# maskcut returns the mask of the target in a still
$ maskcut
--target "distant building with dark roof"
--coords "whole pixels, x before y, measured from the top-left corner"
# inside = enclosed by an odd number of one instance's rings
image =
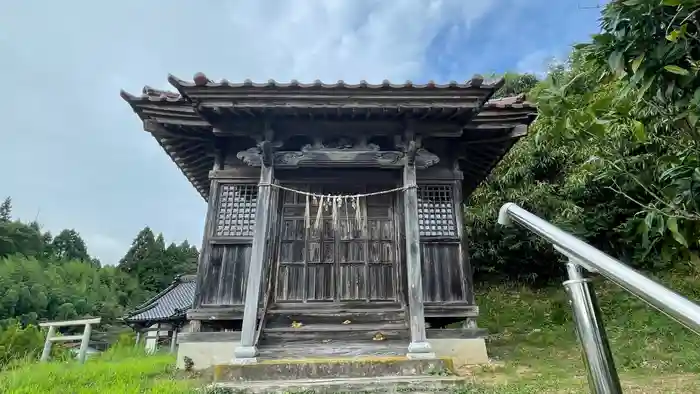
[[[172,340],[183,327],[187,324],[186,313],[192,307],[195,291],[195,275],[184,275],[178,277],[165,289],[123,317],[125,323],[137,332],[137,343],[140,342],[143,332],[147,350],[154,351],[158,343],[162,341],[170,341],[172,351],[176,345]]]

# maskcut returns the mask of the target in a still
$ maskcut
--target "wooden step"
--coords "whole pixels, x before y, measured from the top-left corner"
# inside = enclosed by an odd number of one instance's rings
[[[264,332],[328,332],[368,331],[397,330],[408,329],[404,323],[388,323],[382,322],[380,323],[366,323],[356,324],[352,323],[348,324],[303,324],[299,327],[292,327],[291,325],[287,327],[268,327],[264,329]]]
[[[341,339],[337,340],[330,339],[322,340],[313,339],[309,340],[300,340],[292,342],[271,342],[266,339],[262,339],[258,348],[260,360],[295,359],[338,357],[367,357],[406,356],[409,340],[388,339],[383,341]]]
[[[352,309],[338,308],[311,308],[307,309],[295,308],[277,308],[268,310],[267,326],[272,327],[279,327],[290,326],[294,321],[306,324],[341,324],[348,319],[353,324],[365,324],[385,322],[388,323],[401,323],[405,322],[405,313],[403,309],[399,308]]]
[[[280,343],[284,342],[289,343],[313,340],[321,341],[326,340],[365,340],[372,341],[379,332],[386,339],[406,339],[410,338],[410,333],[408,328],[402,323],[380,323],[371,324],[367,323],[365,324],[316,324],[306,325],[296,328],[290,326],[284,327],[267,327],[263,329],[262,336],[268,343]]]

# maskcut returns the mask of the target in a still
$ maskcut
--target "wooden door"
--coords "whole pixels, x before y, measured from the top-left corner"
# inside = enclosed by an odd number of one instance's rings
[[[335,222],[331,209],[323,209],[319,228],[314,227],[319,204],[311,200],[310,229],[305,224],[306,196],[286,191],[283,198],[280,245],[278,264],[276,298],[277,302],[334,302],[338,303],[384,301],[396,300],[396,241],[393,219],[393,195],[372,196],[360,199],[359,208],[349,202],[338,208]],[[323,194],[342,194],[357,193],[356,188],[325,186],[310,189]],[[358,223],[356,209],[360,211]]]

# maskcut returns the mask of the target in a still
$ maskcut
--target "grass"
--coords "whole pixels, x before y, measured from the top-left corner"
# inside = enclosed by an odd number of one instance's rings
[[[491,365],[461,369],[461,373],[470,376],[472,383],[462,393],[520,394],[529,393],[588,393],[585,373],[570,316],[570,310],[562,287],[534,290],[526,287],[501,285],[497,286],[481,285],[478,297],[481,313],[480,325],[491,332],[488,349],[494,361]],[[598,295],[616,362],[626,393],[700,393],[700,347],[696,336],[612,285],[597,282]],[[0,374],[0,393],[14,394],[35,393],[163,393],[194,393],[201,382],[182,379],[171,369],[175,359],[169,355],[146,355],[130,349],[116,349],[90,360],[83,366],[72,362],[38,364],[30,361]],[[695,300],[700,299],[700,278],[676,275],[660,279],[668,285]]]
[[[141,351],[137,351],[130,348],[111,350],[88,360],[84,366],[74,361],[39,364],[28,362],[14,369],[0,374],[0,393],[13,394],[65,394],[110,393],[129,394],[144,393],[163,394],[192,392],[193,382],[177,379],[173,369],[174,357],[168,354],[146,355]]]
[[[493,287],[483,286],[478,300],[482,317],[480,323],[491,332],[488,347],[490,356],[496,360],[493,365],[462,371],[473,377],[474,387],[464,392],[495,393],[579,393],[588,391],[587,379],[573,326],[569,305],[563,288],[557,287],[535,290],[526,287],[502,286]],[[700,346],[696,335],[610,283],[596,282],[596,290],[616,365],[621,377],[624,393],[700,393]],[[658,280],[694,300],[700,299],[700,277],[669,275]]]

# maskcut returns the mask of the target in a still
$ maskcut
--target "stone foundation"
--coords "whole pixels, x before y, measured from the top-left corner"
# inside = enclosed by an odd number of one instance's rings
[[[357,393],[412,393],[417,394],[462,392],[472,379],[456,376],[386,376],[382,377],[348,378],[304,379],[273,381],[219,382],[213,383],[208,387],[229,389],[232,393],[246,394],[278,394],[301,393],[330,394],[359,392]]]
[[[178,341],[177,368],[181,369],[185,368],[185,357],[192,359],[194,370],[204,370],[216,365],[226,365],[231,364],[235,348],[240,340],[240,332],[200,332],[198,333],[182,333],[178,335]],[[455,367],[488,363],[488,357],[484,338],[429,338],[428,340],[434,352],[438,358],[451,358]],[[314,346],[310,342],[309,346]]]
[[[280,360],[268,360],[249,365],[216,365],[213,369],[213,377],[215,382],[268,381],[288,381],[304,379],[351,378],[357,378],[387,376],[412,376],[451,375],[455,373],[451,358],[424,360],[411,360],[404,357],[360,357],[360,358]]]
[[[185,356],[192,360],[194,370],[202,370],[207,369],[215,365],[230,364],[233,357],[235,347],[239,344],[240,338],[240,332],[199,332],[195,333],[182,333],[178,334],[178,348],[176,366],[179,369],[185,369]]]

